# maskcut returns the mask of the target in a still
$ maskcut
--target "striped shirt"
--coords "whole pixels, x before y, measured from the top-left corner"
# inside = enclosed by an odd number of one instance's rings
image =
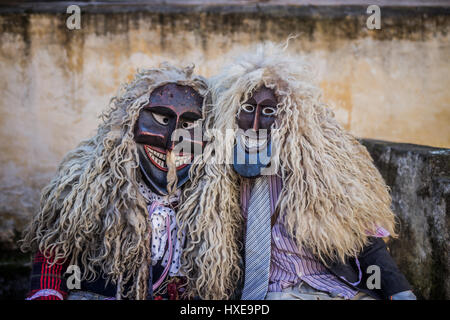
[[[297,285],[302,281],[308,284],[312,287],[318,290],[327,292],[334,296],[340,296],[346,299],[350,299],[356,295],[357,291],[345,283],[345,279],[341,280],[333,274],[320,262],[310,253],[304,249],[299,250],[298,246],[288,235],[282,223],[277,220],[272,228],[272,240],[271,261],[268,292],[279,292],[283,289]],[[271,213],[274,214],[276,204],[282,188],[282,180],[277,176],[268,176],[271,208]],[[250,180],[246,179],[241,186],[241,201],[242,213],[246,219],[251,190]],[[360,271],[359,281],[351,285],[359,284],[362,275]]]
[[[62,300],[67,297],[68,291],[66,284],[66,280],[64,276],[68,266],[68,262],[64,262],[62,259],[55,264],[52,264],[54,258],[46,258],[41,252],[37,252],[34,257],[32,268],[30,284],[30,291],[28,292],[26,300]]]

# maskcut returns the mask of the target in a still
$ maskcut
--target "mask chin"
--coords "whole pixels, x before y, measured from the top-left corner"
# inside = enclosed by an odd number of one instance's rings
[[[146,153],[142,144],[138,144],[139,163],[142,176],[145,182],[151,190],[159,195],[163,195],[163,196],[168,194],[167,185],[167,172],[160,169],[155,165],[151,162]],[[179,188],[185,184],[189,179],[189,170],[192,164],[190,164],[177,171],[177,188]]]
[[[271,156],[271,143],[270,138],[264,148],[252,153],[248,153],[244,147],[242,141],[242,135],[238,135],[236,138],[236,143],[234,147],[234,151],[233,160],[234,158],[233,166],[234,170],[240,175],[244,177],[251,178],[257,177],[261,175],[261,171],[269,165]]]

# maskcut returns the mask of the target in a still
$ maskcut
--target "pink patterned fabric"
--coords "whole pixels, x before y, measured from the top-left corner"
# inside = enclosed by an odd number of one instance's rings
[[[375,234],[369,234],[370,236],[383,238],[384,237],[389,237],[390,235],[390,234],[387,230],[382,227],[378,226],[376,230]]]

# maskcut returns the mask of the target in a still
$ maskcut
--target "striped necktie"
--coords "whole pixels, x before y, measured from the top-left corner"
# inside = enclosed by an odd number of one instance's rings
[[[267,176],[257,177],[252,190],[249,202],[247,221],[247,227],[245,249],[245,279],[242,300],[263,300],[267,293],[269,277],[271,252],[271,220],[269,186]]]

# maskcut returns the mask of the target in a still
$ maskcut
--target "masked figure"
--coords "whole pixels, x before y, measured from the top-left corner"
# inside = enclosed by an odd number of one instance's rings
[[[213,107],[205,122],[207,128],[204,135],[212,141],[204,148],[203,161],[196,170],[200,172],[191,188],[191,200],[184,203],[179,213],[185,223],[187,238],[183,268],[190,273],[187,293],[205,298],[280,299],[415,299],[410,287],[390,256],[382,237],[395,236],[394,215],[390,208],[391,201],[387,187],[364,146],[338,124],[332,111],[320,102],[320,90],[313,84],[310,68],[299,58],[291,58],[278,46],[266,43],[250,53],[240,56],[211,81]]]
[[[83,142],[64,158],[55,177],[43,191],[40,210],[31,223],[23,242],[23,248],[36,252],[33,266],[29,299],[53,300],[68,299],[176,299],[180,297],[184,280],[180,273],[180,257],[182,250],[184,233],[177,227],[176,211],[180,201],[181,191],[189,180],[189,171],[192,160],[202,151],[201,121],[207,86],[203,78],[193,75],[193,67],[179,69],[166,64],[160,68],[141,71],[130,84],[124,87],[119,95],[112,99],[110,109],[102,115],[103,121],[94,137]]]

